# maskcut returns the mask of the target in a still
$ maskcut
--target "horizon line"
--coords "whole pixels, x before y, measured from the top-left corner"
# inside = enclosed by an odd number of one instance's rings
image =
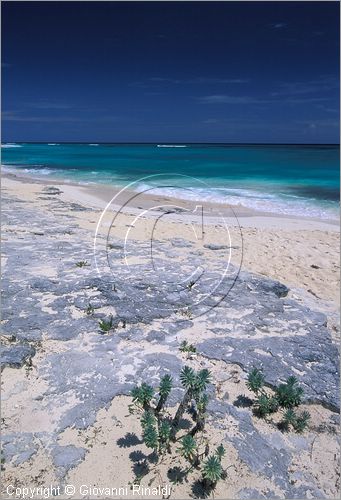
[[[13,141],[15,140],[7,141],[2,141],[1,145],[12,143],[37,144],[48,144],[54,141],[59,144],[111,144],[150,145],[154,145],[163,144],[170,145],[174,144],[185,145],[189,144],[194,145],[261,145],[265,146],[267,145],[271,146],[281,145],[304,146],[340,146],[340,143],[329,143],[325,142],[321,143],[307,143],[275,142],[210,142],[188,141],[184,142],[172,141],[145,141],[141,142],[133,141],[99,141],[95,142],[87,141],[69,141],[52,139],[47,141]]]

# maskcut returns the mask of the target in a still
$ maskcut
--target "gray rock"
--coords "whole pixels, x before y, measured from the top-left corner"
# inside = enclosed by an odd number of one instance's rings
[[[13,368],[20,368],[23,364],[29,360],[34,356],[36,352],[35,348],[28,344],[14,344],[4,347],[2,347],[0,355],[2,369],[7,366]]]
[[[230,248],[228,245],[216,244],[211,243],[207,244],[204,244],[203,247],[214,251],[227,249]]]
[[[78,448],[72,445],[66,446],[55,446],[51,452],[54,463],[57,467],[63,468],[65,472],[72,468],[76,467],[84,458],[87,451],[83,448]]]
[[[171,242],[172,246],[182,248],[186,247],[190,247],[193,245],[192,243],[188,241],[183,239],[184,238],[174,238],[170,240],[172,241]]]
[[[2,450],[5,461],[5,463],[10,462],[16,466],[22,464],[28,460],[36,453],[38,449],[38,445],[34,439],[34,435],[30,433],[21,433],[9,434],[7,435],[3,433],[1,441],[2,443]]]
[[[62,192],[59,188],[52,186],[47,186],[42,189],[42,192],[51,195],[57,195],[62,194]]]

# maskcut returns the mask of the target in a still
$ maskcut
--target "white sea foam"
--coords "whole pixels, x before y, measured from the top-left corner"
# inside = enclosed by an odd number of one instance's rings
[[[188,146],[184,145],[157,145],[158,148],[185,148]]]
[[[44,168],[25,168],[24,171],[25,173],[32,174],[44,175],[49,175],[55,172],[56,171]]]
[[[5,164],[0,165],[4,173],[10,173],[27,174],[40,176],[43,175],[43,176],[52,174],[56,172],[55,170],[49,169],[40,164],[31,165],[30,168],[25,167],[24,169],[24,166]]]
[[[90,143],[89,146],[99,146],[99,144],[95,143]]]
[[[48,143],[49,146],[53,146],[60,145],[58,143]]]
[[[1,148],[18,148],[22,147],[22,145],[14,143],[6,143],[1,145]]]
[[[329,220],[338,220],[338,213],[336,209],[330,206],[317,205],[315,201],[287,195],[284,200],[281,196],[249,189],[221,188],[214,187],[210,188],[183,188],[179,187],[169,188],[156,187],[141,183],[137,191],[161,195],[179,199],[191,200],[195,202],[201,202],[214,203],[235,206],[241,206],[261,212],[273,213],[282,215],[293,216],[299,216]]]

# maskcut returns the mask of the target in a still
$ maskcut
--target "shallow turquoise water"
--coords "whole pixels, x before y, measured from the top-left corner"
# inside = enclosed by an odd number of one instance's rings
[[[6,170],[14,171],[18,170],[36,176],[47,176],[85,183],[96,182],[117,185],[123,185],[149,175],[162,173],[168,175],[171,187],[173,177],[175,187],[163,188],[159,191],[179,196],[225,203],[240,204],[253,208],[279,213],[337,219],[338,215],[339,185],[339,146],[277,145],[222,145],[188,144],[184,147],[168,147],[171,145],[140,144],[33,144],[18,143],[2,145],[2,163]],[[185,193],[181,188],[175,174],[187,175],[181,181],[181,185],[192,189]],[[140,189],[153,185],[154,179],[140,181]],[[208,183],[199,187],[192,177]]]

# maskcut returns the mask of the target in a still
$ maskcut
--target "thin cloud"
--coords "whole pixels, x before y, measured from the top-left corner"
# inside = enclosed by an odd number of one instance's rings
[[[246,104],[264,102],[254,98],[247,96],[234,96],[228,95],[217,94],[204,96],[198,98],[201,103],[206,104]]]
[[[40,116],[26,116],[14,111],[3,111],[1,117],[3,121],[21,122],[42,123],[53,123],[76,122],[80,122],[85,121],[78,117],[69,116],[65,117],[60,116],[56,117]]]
[[[279,23],[274,23],[270,26],[272,26],[272,28],[277,29],[283,29],[287,27],[288,25],[287,23],[283,22],[277,22]]]
[[[290,98],[292,97],[278,98],[274,98],[270,99],[266,98],[257,98],[250,96],[235,96],[231,95],[216,94],[212,95],[203,96],[196,99],[203,104],[288,104],[317,103],[329,100],[328,98],[324,97]]]
[[[338,120],[330,119],[318,119],[314,120],[304,120],[296,121],[297,124],[303,125],[309,128],[313,129],[322,127],[333,128],[337,127],[338,128],[340,124]]]
[[[328,113],[335,114],[339,114],[340,112],[340,110],[338,108],[334,108],[327,106],[323,104],[319,104],[315,106],[317,107],[317,108],[322,110]]]
[[[249,79],[243,78],[234,78],[212,77],[207,77],[199,76],[191,78],[185,79],[180,79],[161,76],[155,76],[151,77],[144,81],[131,82],[128,86],[134,87],[145,88],[149,88],[154,87],[159,84],[164,85],[170,85],[207,84],[217,85],[224,84],[244,84],[249,82]]]
[[[187,83],[193,83],[204,84],[208,83],[215,84],[233,84],[248,83],[249,81],[248,79],[240,78],[218,78],[199,77],[185,81]]]
[[[41,100],[26,103],[26,106],[31,108],[43,110],[62,110],[71,109],[73,106],[63,102],[56,101],[45,99],[39,99]]]
[[[275,97],[280,96],[287,96],[304,94],[319,93],[339,89],[339,80],[334,77],[323,77],[321,78],[307,81],[303,82],[302,81],[294,82],[284,82],[279,85],[279,89],[270,94]]]
[[[98,118],[96,117],[83,117],[70,115],[66,116],[35,116],[22,114],[20,111],[2,111],[1,117],[3,121],[19,122],[40,123],[96,123],[119,122],[124,121],[124,117],[114,116],[102,116]]]

